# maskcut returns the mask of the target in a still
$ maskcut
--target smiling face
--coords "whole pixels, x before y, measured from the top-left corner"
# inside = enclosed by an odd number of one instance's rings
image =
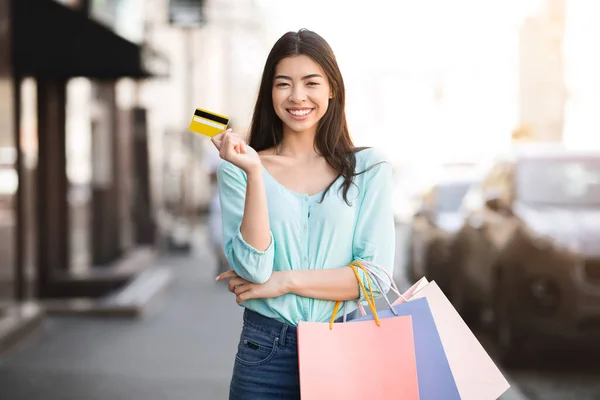
[[[288,132],[316,134],[319,120],[324,116],[328,108],[331,91],[328,80],[322,68],[312,59],[305,55],[284,58],[277,64],[273,81],[272,94],[274,111],[284,124],[284,135]]]

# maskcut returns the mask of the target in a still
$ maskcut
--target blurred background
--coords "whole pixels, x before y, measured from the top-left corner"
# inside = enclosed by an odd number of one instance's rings
[[[395,210],[397,230],[396,280],[404,289],[423,276],[438,283],[514,384],[505,399],[600,399],[600,370],[595,353],[600,341],[600,59],[594,50],[600,43],[600,3],[594,0],[405,0],[337,1],[213,0],[0,0],[0,399],[226,399],[242,311],[214,277],[227,266],[220,252],[220,221],[214,174],[219,161],[209,140],[187,130],[195,108],[199,107],[229,116],[235,132],[247,132],[264,62],[272,45],[284,32],[307,28],[321,34],[335,51],[346,84],[348,123],[356,145],[381,147],[393,161],[396,173]]]

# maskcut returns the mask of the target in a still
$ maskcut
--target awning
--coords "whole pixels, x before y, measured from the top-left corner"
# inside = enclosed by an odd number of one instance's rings
[[[141,78],[159,75],[163,76],[168,73],[168,62],[157,54],[125,39],[101,24],[89,18],[84,12],[68,8],[52,0],[13,0],[14,12],[14,52],[15,72],[21,76],[56,77],[68,77],[82,76],[99,79],[115,79],[121,77]],[[157,65],[162,67],[161,71],[157,70]]]

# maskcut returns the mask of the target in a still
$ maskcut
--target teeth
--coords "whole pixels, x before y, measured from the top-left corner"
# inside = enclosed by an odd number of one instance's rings
[[[312,111],[312,110],[308,109],[310,110],[289,110],[290,113],[295,116],[304,116],[308,114],[308,113]]]

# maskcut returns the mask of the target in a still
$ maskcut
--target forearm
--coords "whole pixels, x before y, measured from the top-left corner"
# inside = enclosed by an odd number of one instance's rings
[[[251,172],[247,173],[247,181],[245,201],[244,212],[240,229],[242,236],[247,243],[258,250],[264,251],[269,247],[271,239],[266,194],[263,177],[262,170],[258,168]]]
[[[359,287],[356,276],[351,267],[345,266],[345,267],[321,270],[302,270],[286,271],[288,274],[288,292],[293,293],[300,296],[324,300],[337,301],[355,300],[359,298]]]

